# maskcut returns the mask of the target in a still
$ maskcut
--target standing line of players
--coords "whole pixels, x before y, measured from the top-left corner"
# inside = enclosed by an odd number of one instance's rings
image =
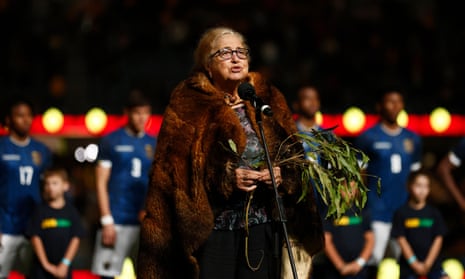
[[[37,204],[41,201],[40,185],[41,175],[44,170],[51,165],[52,154],[46,146],[30,136],[30,130],[33,118],[32,105],[25,100],[11,100],[3,120],[9,134],[0,138],[0,258],[0,278],[7,278],[17,259],[21,272],[27,272],[31,260],[32,254],[29,243],[25,236],[28,221]]]
[[[397,124],[397,116],[404,107],[403,97],[399,90],[384,90],[376,105],[380,121],[356,138],[354,144],[371,158],[366,168],[367,178],[369,189],[367,208],[361,216],[347,215],[344,220],[325,220],[326,247],[321,258],[315,259],[313,278],[374,278],[380,261],[386,256],[392,256],[400,260],[403,274],[427,275],[431,278],[447,278],[437,264],[445,229],[442,218],[437,210],[430,210],[425,201],[429,191],[430,177],[426,182],[414,182],[425,173],[417,171],[421,168],[422,140],[418,135]],[[59,197],[51,199],[50,180],[57,178],[62,190],[54,190],[65,193],[69,182],[66,174],[52,167],[52,154],[46,146],[30,136],[33,115],[32,105],[24,100],[15,100],[9,104],[4,120],[9,134],[0,139],[0,278],[7,278],[12,267],[23,267],[22,271],[26,274],[30,263],[42,267],[45,273],[70,276],[70,266],[76,251],[76,240],[83,236],[82,227],[73,213],[59,218],[53,215],[37,216],[29,220],[35,211],[46,212],[51,208],[64,208],[67,202]],[[125,257],[136,255],[140,222],[144,215],[144,200],[148,185],[148,176],[156,145],[156,138],[148,135],[143,131],[151,113],[150,101],[140,92],[135,90],[129,96],[124,111],[128,120],[124,126],[102,138],[99,147],[99,159],[95,170],[97,196],[101,227],[97,233],[92,271],[104,278],[120,275]],[[294,108],[299,117],[295,123],[302,133],[320,129],[315,120],[315,114],[320,108],[319,94],[315,87],[306,86],[299,90]],[[465,157],[465,138],[439,163],[438,171],[445,185],[461,208],[465,208],[465,200],[452,174]],[[52,258],[47,258],[50,252],[44,244],[54,228],[69,228],[68,235]],[[417,253],[405,233],[421,227],[423,237],[426,230],[430,238],[421,242],[432,245]],[[32,245],[37,257],[33,260],[28,238],[32,238]],[[381,194],[377,192],[376,177],[381,179]],[[414,216],[427,206],[426,215]],[[41,175],[45,172],[45,184],[41,188]],[[41,208],[42,196],[49,207]],[[428,190],[415,190],[423,183]],[[34,274],[31,278],[48,278]],[[420,223],[408,222],[404,220],[415,220]],[[320,204],[320,211],[324,212],[324,206]]]
[[[367,205],[359,216],[350,210],[338,220],[326,219],[324,212],[324,204],[320,204],[325,232],[325,250],[313,259],[312,279],[351,278],[376,278],[379,264],[385,257],[393,257],[400,262],[400,278],[415,278],[426,275],[428,279],[436,278],[441,279],[448,278],[439,264],[443,238],[446,230],[441,214],[426,202],[430,189],[432,174],[421,169],[422,149],[422,139],[415,133],[397,124],[397,117],[404,108],[404,97],[401,91],[395,88],[390,88],[379,92],[376,108],[379,118],[378,123],[355,138],[354,145],[368,155],[370,159],[367,166],[363,166],[369,188]],[[317,87],[306,85],[299,89],[294,107],[298,116],[296,123],[300,131],[305,133],[321,129],[316,123],[316,114],[320,108],[320,100]],[[465,201],[452,175],[452,170],[458,167],[465,156],[465,138],[439,165],[438,170],[446,185],[460,206],[464,208]],[[381,179],[381,188],[378,194],[378,179]],[[312,151],[304,146],[307,153]]]
[[[0,278],[7,278],[13,268],[32,278],[71,278],[72,262],[77,252],[80,240],[84,234],[83,227],[74,207],[64,193],[70,188],[67,173],[63,166],[54,166],[52,162],[52,152],[44,145],[30,136],[33,117],[33,106],[25,100],[19,98],[9,102],[4,119],[8,134],[0,138]],[[127,117],[127,123],[119,129],[103,137],[99,147],[98,163],[95,170],[97,195],[101,227],[97,233],[92,266],[92,271],[103,278],[120,275],[126,257],[137,255],[139,228],[140,221],[143,217],[144,201],[148,186],[148,175],[155,150],[156,138],[145,133],[145,126],[151,114],[151,102],[139,91],[135,90],[130,93],[125,105],[124,112]]]

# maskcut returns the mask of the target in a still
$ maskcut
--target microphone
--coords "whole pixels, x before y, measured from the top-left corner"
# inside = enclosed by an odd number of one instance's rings
[[[268,116],[272,116],[273,113],[270,106],[264,103],[264,102],[261,98],[257,96],[254,88],[250,83],[244,82],[246,83],[241,83],[238,88],[238,94],[241,99],[250,101],[255,108],[260,109],[260,111],[264,114]]]

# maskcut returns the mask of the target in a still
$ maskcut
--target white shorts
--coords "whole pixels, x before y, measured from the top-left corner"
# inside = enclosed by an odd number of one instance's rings
[[[139,240],[140,226],[119,225],[115,225],[116,235],[117,233],[115,247],[108,247],[103,245],[101,240],[102,238],[101,233],[102,233],[101,229],[97,230],[94,254],[91,270],[94,274],[111,277],[117,276],[121,274],[125,258],[130,257],[135,261],[135,255],[137,255],[137,251]]]
[[[392,223],[383,222],[379,221],[373,221],[371,226],[374,234],[375,241],[371,259],[369,260],[368,264],[373,265],[378,265],[385,256],[388,256],[393,258],[398,259],[401,253],[400,248],[396,241],[390,237],[392,225]]]
[[[14,268],[24,274],[28,274],[29,270],[31,266],[33,253],[32,248],[28,240],[24,236],[20,235],[14,235],[4,234],[0,236],[1,243],[0,252],[0,278],[7,278],[11,270]]]

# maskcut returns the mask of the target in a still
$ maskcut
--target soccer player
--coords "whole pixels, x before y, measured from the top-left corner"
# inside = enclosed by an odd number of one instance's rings
[[[148,186],[148,174],[154,154],[156,139],[145,133],[145,126],[151,114],[151,104],[139,91],[132,91],[126,104],[124,111],[127,116],[127,121],[126,125],[104,137],[100,142],[98,163],[96,169],[96,182],[98,202],[101,216],[101,224],[102,228],[98,230],[92,270],[95,274],[106,277],[118,276],[121,272],[125,258],[131,255],[134,261],[138,243],[140,227],[140,220]]]
[[[7,278],[16,260],[21,272],[28,273],[28,268],[32,255],[32,249],[24,235],[27,224],[34,208],[41,201],[40,188],[40,176],[43,170],[51,164],[52,154],[46,146],[30,137],[30,131],[33,119],[33,112],[32,105],[25,100],[19,98],[11,101],[6,112],[5,123],[9,134],[0,138],[0,258],[0,278]]]
[[[307,136],[313,136],[313,131],[321,131],[322,129],[318,123],[316,117],[321,105],[319,91],[314,85],[301,85],[297,92],[296,100],[293,104],[293,111],[297,114],[296,125],[299,132],[300,133]],[[322,259],[324,252],[322,251],[313,257],[310,257],[301,246],[297,245],[293,248],[299,256],[295,257],[296,267],[300,274],[306,277],[314,270],[322,269],[319,266],[323,266],[321,258]],[[324,220],[327,213],[327,207],[324,203],[315,186],[314,188],[313,186],[315,198],[320,216]],[[315,160],[316,155],[311,147],[304,141],[303,146],[306,158],[309,160]],[[292,274],[290,268],[285,260],[283,260],[283,278],[291,278]],[[316,158],[319,163],[323,163],[320,158]],[[284,257],[286,256],[285,251],[283,253]]]
[[[320,109],[320,98],[318,90],[315,87],[306,85],[301,87],[298,91],[297,95],[297,99],[293,107],[298,116],[296,123],[299,132],[307,134],[311,136],[312,130],[321,130],[321,128],[318,124],[316,118],[317,113]],[[309,145],[304,142],[304,150],[306,154],[311,153],[312,151]],[[308,158],[311,156],[307,156]]]
[[[313,136],[313,131],[322,131],[322,127],[317,122],[317,113],[319,112],[321,104],[320,99],[320,93],[316,87],[309,85],[302,85],[297,93],[297,99],[292,107],[297,114],[296,125],[300,133],[307,136]],[[320,157],[316,157],[315,150],[304,141],[303,146],[306,158],[309,160],[317,160],[318,163],[329,168],[330,167],[328,162],[323,162]],[[318,208],[321,217],[324,219],[327,214],[327,207],[317,190],[314,186],[315,195]],[[331,140],[332,132],[328,131],[325,131],[329,140]]]
[[[407,178],[412,170],[418,170],[421,165],[422,142],[420,137],[413,132],[400,126],[397,122],[398,115],[404,108],[403,94],[396,90],[385,90],[381,95],[376,107],[380,118],[378,123],[361,134],[355,141],[355,146],[364,152],[370,159],[366,171],[368,175],[367,184],[369,188],[367,204],[372,220],[372,227],[375,237],[375,245],[370,263],[372,265],[377,266],[384,256],[389,241],[393,215],[396,210],[407,201],[408,195],[405,187]],[[391,248],[394,257],[398,257],[399,249],[395,244]],[[377,187],[379,177],[381,181],[381,192],[379,195]]]

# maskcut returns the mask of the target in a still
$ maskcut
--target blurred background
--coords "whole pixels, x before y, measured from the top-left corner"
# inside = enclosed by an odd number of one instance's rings
[[[50,107],[55,107],[67,115],[82,115],[94,107],[100,107],[108,114],[120,115],[126,95],[133,88],[141,89],[152,98],[154,115],[161,115],[167,105],[171,91],[177,83],[187,76],[193,63],[192,53],[198,39],[205,29],[213,26],[228,25],[243,33],[248,40],[252,54],[252,70],[263,72],[284,94],[289,102],[293,101],[298,87],[303,84],[313,84],[319,89],[322,99],[322,112],[328,114],[340,114],[353,105],[368,113],[374,113],[375,92],[382,87],[392,85],[402,88],[406,96],[406,110],[413,114],[427,114],[440,105],[456,116],[465,114],[465,17],[458,5],[461,1],[441,0],[261,0],[253,1],[233,0],[0,0],[0,104],[15,94],[27,95],[32,99],[37,113],[41,114]],[[93,234],[98,223],[92,162],[76,160],[76,150],[98,142],[99,134],[82,136],[39,135],[38,137],[53,149],[56,159],[68,168],[73,178],[73,189],[71,193],[88,227],[89,235],[81,248],[76,267],[89,268],[93,243]],[[465,256],[465,221],[457,206],[439,183],[434,183],[433,202],[440,207],[446,218],[450,229],[445,245],[445,254],[461,259]],[[439,158],[458,141],[458,135],[444,137],[436,136],[424,138],[424,162],[429,168],[434,169]]]
[[[288,1],[268,0],[247,1],[241,0],[202,0],[198,1],[176,0],[153,1],[149,0],[0,0],[0,90],[2,99],[18,92],[34,96],[39,112],[53,103],[66,113],[80,114],[96,103],[111,113],[120,113],[124,94],[134,87],[141,88],[153,97],[154,113],[162,113],[174,86],[189,73],[192,62],[192,51],[202,32],[209,27],[224,24],[234,27],[246,35],[252,50],[252,69],[263,72],[291,99],[300,83],[313,83],[321,89],[324,111],[332,113],[339,112],[349,105],[356,104],[365,110],[372,109],[374,101],[371,97],[378,86],[388,84],[400,85],[407,94],[407,106],[411,113],[430,111],[433,106],[443,105],[453,113],[460,113],[464,105],[465,39],[465,20],[457,1],[445,0],[292,0]]]

